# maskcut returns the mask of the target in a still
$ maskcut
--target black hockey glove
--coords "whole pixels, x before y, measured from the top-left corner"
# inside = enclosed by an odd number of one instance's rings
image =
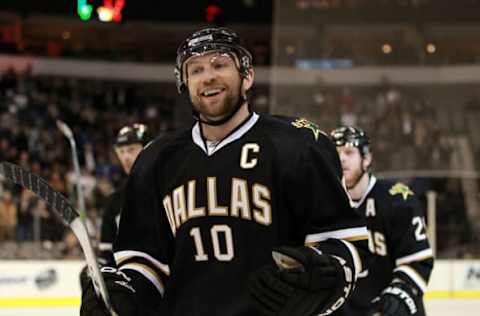
[[[145,315],[140,310],[135,291],[129,283],[130,279],[122,272],[112,267],[104,267],[101,269],[113,308],[120,316],[136,316]],[[80,316],[110,316],[101,298],[97,297],[91,280],[82,291],[82,300],[80,312]]]
[[[272,252],[277,265],[268,265],[254,273],[250,281],[250,292],[257,307],[264,315],[289,316],[329,315],[341,306],[351,291],[352,274],[350,269],[342,264],[343,260],[326,254],[320,254],[308,247],[293,248],[289,247],[280,247]]]
[[[373,300],[373,309],[366,315],[371,316],[401,316],[422,315],[418,312],[422,309],[422,296],[417,289],[403,281],[399,280],[394,280],[388,287],[383,290],[380,296]]]
[[[86,290],[87,286],[91,283],[90,271],[87,265],[85,265],[82,269],[80,273],[79,277],[82,293]],[[97,263],[100,269],[103,267],[108,266],[113,268],[115,266],[111,265],[107,265],[105,261],[100,258],[97,258]]]

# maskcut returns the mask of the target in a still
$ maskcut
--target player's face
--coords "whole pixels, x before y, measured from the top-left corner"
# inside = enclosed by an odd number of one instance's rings
[[[230,54],[219,52],[212,52],[199,56],[191,57],[185,64],[185,72],[191,101],[194,107],[204,118],[217,120],[226,116],[232,112],[240,97],[240,87],[242,79],[236,66],[235,61]]]
[[[362,165],[363,161],[362,157],[358,148],[351,146],[340,146],[342,147],[337,147],[337,151],[339,155],[340,161],[342,166],[343,174],[346,183],[347,189],[353,186],[362,174]]]
[[[140,144],[132,144],[128,145],[118,146],[115,147],[115,151],[117,156],[120,161],[125,173],[130,174],[131,169],[137,157],[142,150],[143,148],[144,147]]]

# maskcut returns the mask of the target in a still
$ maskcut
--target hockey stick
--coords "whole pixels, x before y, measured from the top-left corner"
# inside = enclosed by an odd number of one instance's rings
[[[7,180],[31,191],[45,201],[50,208],[61,220],[66,226],[70,227],[76,236],[82,248],[97,296],[102,298],[108,311],[113,316],[119,316],[112,307],[105,283],[97,262],[97,258],[93,250],[87,229],[78,212],[61,193],[57,192],[49,185],[47,181],[36,175],[14,164],[6,162],[0,162],[0,180]]]
[[[84,198],[83,191],[81,184],[81,176],[78,158],[77,154],[76,143],[71,128],[67,124],[60,120],[56,120],[56,124],[58,128],[62,133],[69,141],[71,149],[73,165],[74,165],[74,169],[76,176],[76,186],[77,194],[79,205],[78,204],[79,209],[79,213],[82,220],[86,220],[85,202]]]

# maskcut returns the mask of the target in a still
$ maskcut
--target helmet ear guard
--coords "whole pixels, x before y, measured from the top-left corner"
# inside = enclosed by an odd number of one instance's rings
[[[252,55],[246,48],[241,45],[240,40],[236,33],[226,28],[206,28],[193,33],[190,37],[189,37],[178,47],[177,52],[176,65],[174,71],[176,79],[177,90],[180,94],[185,90],[186,80],[184,73],[184,63],[191,57],[214,51],[224,51],[235,56],[238,63],[238,69],[242,77],[248,76],[250,67],[252,69]]]

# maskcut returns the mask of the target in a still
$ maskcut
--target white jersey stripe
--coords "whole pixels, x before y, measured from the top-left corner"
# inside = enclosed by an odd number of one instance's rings
[[[131,263],[123,265],[120,269],[121,270],[133,270],[138,272],[148,279],[156,288],[162,296],[162,298],[165,290],[164,287],[160,281],[159,281],[154,272],[147,268],[147,266],[140,264],[132,263]]]
[[[368,195],[373,188],[377,181],[376,177],[374,175],[370,175],[369,181],[367,189],[360,200],[356,202],[352,200],[349,201],[351,202],[350,204],[352,208],[359,208],[365,200]]]
[[[364,225],[360,227],[350,228],[327,232],[312,234],[307,235],[305,239],[305,243],[321,242],[330,238],[339,239],[359,239],[357,238],[368,239],[368,234],[367,229]]]
[[[138,251],[131,251],[125,250],[127,251],[123,251],[115,252],[114,255],[115,260],[118,266],[121,266],[121,263],[126,260],[133,257],[140,257],[149,260],[153,265],[159,269],[164,273],[167,275],[170,275],[170,270],[168,265],[161,262],[153,258],[153,257],[146,253]]]
[[[209,156],[213,155],[215,152],[240,138],[246,133],[255,125],[259,118],[259,116],[257,113],[253,113],[250,119],[241,126],[241,127],[226,138],[221,141],[218,145],[211,149],[205,147],[205,144],[202,138],[199,123],[197,122],[192,129],[192,139],[195,144],[199,147]]]
[[[423,260],[427,258],[433,257],[433,252],[431,248],[428,248],[413,254],[408,255],[397,259],[396,262],[396,266],[400,266],[401,265],[410,263],[415,261],[419,261]]]
[[[403,265],[394,269],[394,272],[400,271],[407,275],[421,290],[424,294],[426,292],[427,288],[427,283],[419,273],[411,267],[407,265]]]

